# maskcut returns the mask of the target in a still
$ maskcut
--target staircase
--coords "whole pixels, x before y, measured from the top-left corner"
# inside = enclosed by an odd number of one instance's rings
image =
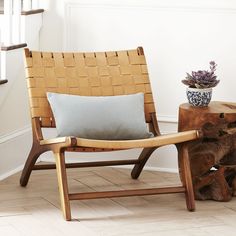
[[[0,0],[0,69],[0,151],[1,155],[0,162],[0,179],[4,178],[20,169],[27,156],[31,141],[30,124],[26,84],[24,68],[23,53],[23,49],[26,45],[32,50],[39,50],[39,35],[43,20],[43,14],[44,10],[39,8],[39,0]]]
[[[1,35],[0,40],[3,44],[6,47],[2,48],[2,49],[6,50],[8,46],[17,45],[21,44],[26,42],[27,40],[26,33],[27,35],[26,26],[26,17],[29,16],[34,15],[38,15],[42,14],[43,10],[44,9],[39,9],[39,7],[38,0],[21,0],[23,1],[15,0],[0,0],[0,19],[1,27],[0,25]]]
[[[39,1],[33,0],[0,0],[0,31],[1,53],[1,57],[0,61],[1,67],[0,78],[6,82],[7,78],[5,64],[4,60],[6,60],[4,52],[21,48],[25,47],[27,43],[29,48],[35,49],[39,49],[39,32],[42,25],[42,17],[43,9],[39,9]],[[1,84],[5,83],[2,80]]]
[[[37,50],[39,47],[39,35],[40,29],[42,25],[42,15],[44,10],[39,8],[39,1],[33,0],[0,0],[0,40],[1,44],[0,63],[0,105],[6,97],[6,95],[11,86],[12,83],[18,74],[23,74],[19,70],[23,70],[22,52],[22,48],[27,45],[29,48]],[[13,62],[17,62],[14,65],[14,70],[12,70]]]

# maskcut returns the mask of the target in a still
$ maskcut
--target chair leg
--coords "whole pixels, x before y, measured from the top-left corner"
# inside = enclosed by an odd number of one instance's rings
[[[21,176],[20,180],[20,184],[22,187],[26,186],[29,180],[31,173],[36,162],[38,158],[44,151],[40,150],[39,148],[34,145],[33,145],[29,154],[23,170]]]
[[[60,196],[61,206],[63,213],[64,218],[68,221],[72,220],[71,219],[71,212],[69,198],[68,187],[66,171],[65,160],[64,152],[60,152],[58,153],[54,153],[55,158],[56,162],[56,168],[57,172],[58,184]]]
[[[155,147],[151,148],[144,148],[141,153],[138,159],[139,163],[135,164],[135,165],[131,173],[131,177],[134,179],[137,179],[142,171],[144,166],[151,155],[157,148],[158,147]]]
[[[179,149],[178,149],[180,153],[179,152],[180,162],[180,173],[182,178],[183,184],[186,189],[185,196],[186,194],[186,204],[189,211],[194,211],[195,209],[195,203],[194,192],[193,188],[191,172],[190,165],[188,150],[187,144],[185,143],[186,144],[181,144]]]

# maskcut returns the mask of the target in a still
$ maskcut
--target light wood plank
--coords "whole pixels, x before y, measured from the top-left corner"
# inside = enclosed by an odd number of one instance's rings
[[[74,235],[78,234],[88,236],[105,236],[142,235],[151,236],[155,235],[162,236],[178,235],[185,236],[207,236],[214,232],[214,236],[220,236],[224,234],[231,236],[236,235],[235,221],[236,219],[236,197],[229,202],[197,201],[197,211],[193,213],[187,212],[183,205],[184,198],[183,194],[178,194],[151,196],[117,198],[76,201],[71,202],[74,218],[72,222],[64,221],[61,216],[60,207],[60,201],[56,184],[56,174],[55,170],[34,172],[27,188],[23,188],[19,187],[19,174],[14,175],[0,182],[0,235],[21,236],[46,236],[55,235],[59,236]],[[133,184],[145,188],[150,187],[148,181],[153,183],[159,179],[168,179],[168,181],[175,183],[178,178],[178,174],[160,172],[146,171],[140,176],[140,180],[136,181],[130,179],[130,170],[125,169],[102,167],[104,168],[87,168],[82,170],[68,169],[68,175],[70,176],[69,187],[74,191],[86,192],[89,191],[109,191],[109,188],[119,189],[130,188]],[[108,181],[110,177],[112,181]]]

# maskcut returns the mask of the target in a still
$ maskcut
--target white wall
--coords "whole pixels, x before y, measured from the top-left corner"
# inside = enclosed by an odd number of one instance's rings
[[[216,60],[219,66],[217,73],[222,82],[214,91],[214,99],[222,99],[235,101],[232,86],[235,65],[236,49],[235,45],[236,33],[234,25],[236,18],[236,2],[227,0],[222,1],[198,0],[186,1],[180,0],[168,1],[164,0],[148,1],[129,1],[79,0],[64,0],[64,5],[59,1],[60,5],[56,5],[56,1],[49,1],[48,5],[49,9],[44,13],[44,25],[41,31],[41,49],[46,50],[109,50],[127,48],[132,48],[140,45],[144,46],[149,65],[149,69],[154,88],[156,88],[154,92],[158,101],[158,111],[161,116],[172,116],[176,117],[176,112],[178,105],[185,100],[185,87],[179,82],[185,76],[185,72],[197,69],[207,69],[209,60]],[[170,90],[171,96],[167,97],[165,92]]]
[[[178,105],[186,101],[185,92],[185,86],[180,82],[185,76],[185,72],[200,69],[208,69],[209,60],[215,60],[218,65],[217,73],[221,83],[213,90],[213,100],[236,101],[236,95],[235,90],[236,82],[234,78],[236,71],[236,31],[235,27],[236,17],[236,1],[232,0],[148,0],[73,0],[67,0],[55,1],[51,0],[40,4],[47,9],[44,15],[40,41],[40,47],[44,50],[77,50],[82,51],[123,49],[136,47],[140,45],[144,47],[148,63],[151,80],[159,118],[162,122],[161,127],[162,131],[175,131],[178,124],[169,122],[177,122]],[[154,157],[149,163],[152,167],[158,165],[164,168],[176,168],[176,163],[169,157],[173,153],[172,149],[166,149],[161,152],[165,156],[164,160],[157,162]]]
[[[28,106],[28,100],[26,82],[24,70],[23,57],[23,48],[13,50],[0,52],[5,55],[6,65],[6,78],[9,82],[0,87],[0,118],[1,122],[0,129],[0,137],[7,134],[26,126],[30,123]]]

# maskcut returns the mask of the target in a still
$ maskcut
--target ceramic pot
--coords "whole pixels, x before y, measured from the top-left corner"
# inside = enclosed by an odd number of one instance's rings
[[[210,103],[212,95],[212,88],[201,89],[195,88],[190,88],[188,87],[186,91],[187,96],[189,103],[193,106],[203,107],[208,106],[209,102]]]

